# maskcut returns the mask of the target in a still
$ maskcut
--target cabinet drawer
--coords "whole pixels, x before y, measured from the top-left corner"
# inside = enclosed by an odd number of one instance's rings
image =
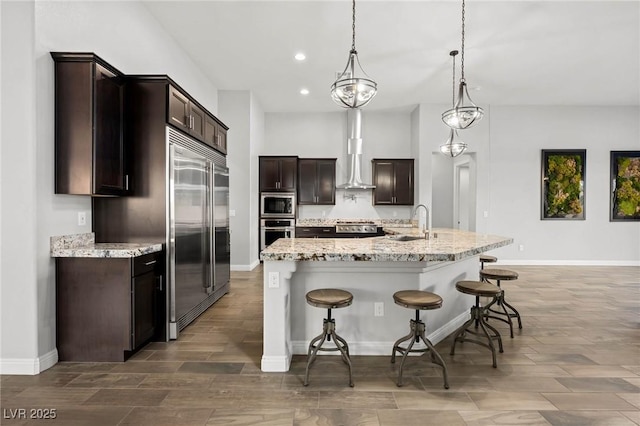
[[[296,227],[296,231],[295,234],[296,238],[316,238],[314,237],[323,238],[331,238],[335,237],[335,227]]]
[[[156,253],[152,253],[140,256],[134,258],[132,276],[136,276],[152,271],[157,267],[160,262],[160,252]]]

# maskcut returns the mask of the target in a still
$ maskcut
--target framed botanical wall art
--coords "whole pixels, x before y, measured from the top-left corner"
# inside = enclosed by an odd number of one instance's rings
[[[553,219],[585,220],[585,182],[586,160],[586,150],[542,150],[541,220]]]
[[[640,151],[611,151],[610,158],[611,158],[610,175],[611,186],[610,203],[610,221],[640,221]]]

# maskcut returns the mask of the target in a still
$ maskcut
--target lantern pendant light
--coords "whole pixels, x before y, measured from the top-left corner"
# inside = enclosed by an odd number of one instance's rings
[[[456,157],[464,152],[467,148],[467,144],[461,141],[458,134],[457,129],[451,127],[449,138],[444,144],[440,146],[440,152],[445,155],[452,157]],[[453,71],[452,94],[452,106],[455,101],[455,57],[458,53],[457,49],[450,52],[450,56],[452,56],[453,64]]]
[[[468,94],[464,71],[464,54],[465,32],[465,0],[462,0],[462,33],[461,56],[461,75],[458,93],[458,98],[456,103],[453,108],[446,111],[442,114],[442,119],[447,125],[453,129],[465,129],[470,127],[482,119],[484,112],[482,108],[475,105]]]
[[[377,83],[366,74],[360,65],[355,45],[355,0],[352,0],[352,44],[348,59],[347,64],[344,70],[338,77],[331,87],[331,95],[333,100],[342,107],[347,108],[360,108],[367,104],[377,94]]]

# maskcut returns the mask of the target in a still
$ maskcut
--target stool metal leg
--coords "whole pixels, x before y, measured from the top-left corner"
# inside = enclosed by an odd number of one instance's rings
[[[403,386],[403,380],[402,380],[404,364],[408,354],[411,352],[430,352],[432,364],[440,366],[443,370],[444,384],[445,389],[449,389],[447,367],[443,360],[430,341],[425,337],[425,324],[419,319],[419,311],[416,309],[416,320],[410,320],[411,333],[395,342],[392,353],[391,363],[395,363],[395,358],[396,352],[402,353],[402,357],[399,368],[397,387]],[[427,348],[425,349],[412,349],[415,343],[420,341],[421,337]],[[399,345],[407,341],[410,341],[409,345],[405,348]]]
[[[471,317],[455,332],[452,347],[450,353],[453,357],[455,353],[455,347],[457,342],[468,342],[477,344],[486,347],[491,350],[492,354],[493,367],[497,369],[497,360],[495,348],[493,340],[497,340],[499,345],[499,352],[503,353],[503,347],[500,333],[494,327],[487,323],[485,319],[486,313],[486,307],[481,307],[479,303],[479,296],[476,296],[476,300],[475,305],[471,307]],[[487,338],[486,342],[479,340],[466,337],[467,333],[477,336]],[[476,332],[470,328],[473,326],[477,320],[482,333]],[[489,330],[493,332],[492,335]]]
[[[352,367],[350,359],[348,344],[344,339],[335,332],[335,320],[331,318],[331,309],[328,309],[328,318],[323,320],[323,333],[311,340],[308,349],[308,356],[305,374],[304,386],[308,386],[309,382],[309,375],[310,367],[316,359],[318,351],[340,351],[342,359],[348,367],[349,371],[349,386],[354,387],[352,376]],[[321,348],[326,341],[331,341],[332,336],[336,348]]]
[[[510,330],[510,337],[514,338],[513,329],[513,325],[512,318],[516,318],[518,321],[518,325],[519,329],[522,329],[522,324],[519,312],[511,305],[506,302],[504,291],[503,291],[493,301],[486,306],[486,313],[485,318],[492,318],[509,324]],[[491,309],[494,304],[501,308],[502,312]],[[497,287],[500,287],[500,280],[496,280]],[[495,315],[492,315],[488,312],[502,316],[497,318]]]

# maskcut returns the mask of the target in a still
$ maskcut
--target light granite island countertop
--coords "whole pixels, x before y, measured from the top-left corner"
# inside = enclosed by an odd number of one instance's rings
[[[407,261],[413,262],[456,261],[513,243],[511,238],[443,228],[431,230],[431,238],[427,239],[423,238],[407,241],[398,240],[398,236],[421,237],[425,235],[417,228],[402,227],[398,228],[383,228],[390,235],[365,238],[302,238],[280,239],[261,252],[261,260],[266,261]]]
[[[326,311],[306,305],[305,295],[308,291],[319,288],[341,288],[354,294],[353,304],[347,308],[333,310],[338,333],[349,342],[350,352],[355,355],[389,355],[395,341],[409,332],[409,322],[416,313],[393,304],[393,293],[402,290],[423,290],[436,293],[443,298],[443,308],[423,313],[428,338],[435,344],[447,337],[468,319],[473,297],[455,291],[455,282],[462,280],[478,280],[479,254],[514,243],[512,238],[451,229],[437,228],[432,230],[430,239],[419,238],[425,235],[417,228],[385,223],[386,236],[354,239],[344,238],[303,238],[279,239],[260,253],[263,262],[264,322],[263,355],[261,365],[262,371],[288,371],[292,354],[306,354],[309,341],[321,332]],[[383,316],[374,316],[374,304],[383,303]],[[403,242],[397,238],[418,237]]]

